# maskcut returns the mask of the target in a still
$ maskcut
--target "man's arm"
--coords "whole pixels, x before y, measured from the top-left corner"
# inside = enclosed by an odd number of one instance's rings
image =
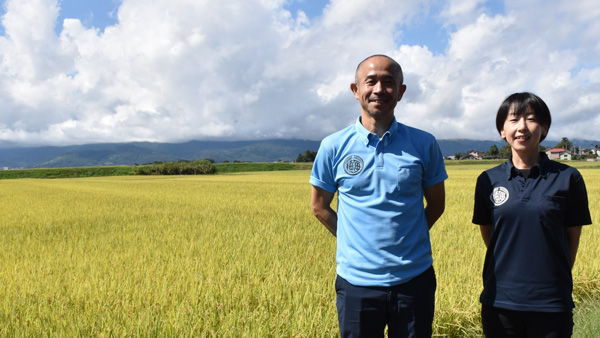
[[[431,229],[435,222],[440,218],[443,213],[445,209],[445,186],[443,181],[439,183],[430,187],[424,188],[424,196],[426,201],[425,214],[427,221],[429,229]]]
[[[481,225],[480,228],[481,235],[485,245],[486,245],[486,249],[489,245],[492,231],[492,225]]]
[[[337,231],[337,214],[331,207],[331,203],[334,197],[334,193],[329,192],[323,189],[313,186],[312,185],[311,199],[312,211],[316,218],[336,237]]]
[[[582,226],[576,226],[574,227],[567,227],[566,229],[567,239],[569,244],[571,263],[571,268],[573,267],[575,262],[579,245],[581,232],[582,230]]]

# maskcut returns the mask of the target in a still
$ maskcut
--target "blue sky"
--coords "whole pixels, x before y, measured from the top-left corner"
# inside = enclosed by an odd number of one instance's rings
[[[322,15],[324,7],[330,2],[327,0],[290,0],[283,6],[293,14],[291,15],[296,15],[298,11],[302,11],[310,18],[314,18]]]
[[[62,30],[62,23],[65,18],[76,18],[80,20],[85,27],[90,28],[94,27],[103,30],[107,26],[113,25],[117,23],[117,12],[122,0],[59,0],[60,10],[55,31],[58,35]],[[287,9],[294,17],[300,10],[310,18],[314,18],[322,15],[323,10],[329,2],[328,0],[289,0],[283,7]],[[6,11],[5,6],[6,0],[4,0],[2,8],[0,8],[0,15],[4,15]],[[0,34],[4,34],[4,27],[0,25]]]
[[[57,36],[62,30],[62,23],[65,18],[78,18],[87,28],[95,27],[103,30],[107,26],[117,24],[117,11],[122,0],[59,0],[60,11],[55,29]],[[4,15],[6,11],[6,0],[2,1],[3,6],[0,10],[0,15]],[[0,34],[5,34],[4,26],[0,26]]]
[[[94,27],[103,30],[107,26],[113,25],[117,23],[117,9],[123,0],[61,0],[60,3],[61,10],[58,19],[58,23],[55,30],[59,35],[62,30],[62,21],[66,18],[76,18],[80,20],[85,27],[90,28]],[[330,2],[325,0],[290,0],[283,6],[295,16],[299,10],[303,12],[310,18],[321,16],[324,7]]]
[[[61,0],[59,3],[61,8],[55,29],[56,34],[59,35],[63,28],[62,23],[65,18],[78,18],[86,28],[95,28],[103,31],[105,27],[118,23],[117,12],[122,0]],[[443,27],[441,22],[437,17],[441,8],[435,7],[424,13],[411,22],[400,27],[402,32],[398,38],[398,42],[411,45],[424,45],[435,53],[443,53],[448,41],[448,33],[451,27]],[[309,19],[314,20],[321,16],[325,7],[329,4],[329,0],[289,0],[284,3],[283,8],[287,9],[292,16],[296,17],[299,11],[303,12]],[[503,12],[503,1],[485,1],[482,5],[492,16]]]
[[[60,0],[60,11],[55,29],[56,34],[59,35],[63,28],[62,23],[65,18],[78,18],[87,29],[95,28],[103,31],[105,27],[118,23],[117,12],[122,0]],[[448,32],[452,27],[442,27],[442,23],[438,18],[440,7],[434,7],[409,23],[401,26],[402,33],[398,38],[399,42],[412,45],[426,45],[431,51],[442,54],[448,43]],[[292,16],[296,17],[300,11],[313,21],[322,15],[325,8],[329,2],[328,0],[289,0],[284,3],[283,8],[287,9]],[[488,12],[494,15],[503,12],[503,1],[485,1],[485,7]]]
[[[348,89],[357,63],[369,55],[382,53],[392,56],[403,66],[408,91],[395,110],[398,121],[433,133],[438,139],[463,138],[499,140],[494,124],[495,111],[505,97],[517,91],[533,91],[547,102],[554,117],[548,139],[573,138],[600,139],[600,15],[600,7],[595,0],[488,0],[235,0],[215,1],[131,0],[2,0],[0,39],[0,144],[51,145],[138,141],[181,142],[193,139],[220,139],[300,138],[318,140],[353,123],[361,110]]]
[[[62,23],[65,18],[76,18],[80,20],[84,26],[89,28],[94,27],[98,28],[102,30],[107,26],[113,25],[117,23],[117,10],[122,1],[118,0],[61,0],[60,5],[61,10],[58,18],[55,30],[59,35],[62,30]]]

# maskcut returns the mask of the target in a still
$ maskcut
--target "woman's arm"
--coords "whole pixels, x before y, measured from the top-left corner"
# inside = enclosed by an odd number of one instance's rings
[[[573,267],[575,262],[579,245],[580,237],[582,229],[582,226],[577,226],[573,227],[567,227],[566,230],[567,238],[569,245],[570,254],[571,262],[571,268]]]
[[[482,238],[487,248],[489,245],[489,243],[492,231],[492,225],[481,225],[480,228]]]

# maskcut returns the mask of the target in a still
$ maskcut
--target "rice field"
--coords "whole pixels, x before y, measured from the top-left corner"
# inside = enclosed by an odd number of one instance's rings
[[[266,172],[203,176],[130,176],[50,180],[26,179],[0,180],[0,336],[25,337],[336,337],[338,333],[335,305],[335,238],[310,214],[309,170],[283,172]],[[480,336],[478,298],[484,249],[477,226],[470,224],[475,177],[490,165],[449,165],[446,212],[431,231],[438,283],[435,335],[447,337]],[[576,325],[583,327],[587,318],[599,318],[593,300],[600,300],[600,250],[595,240],[600,232],[595,224],[584,229],[577,263],[574,270],[576,303],[587,310],[576,316]],[[581,167],[586,180],[594,222],[599,221],[600,169]]]

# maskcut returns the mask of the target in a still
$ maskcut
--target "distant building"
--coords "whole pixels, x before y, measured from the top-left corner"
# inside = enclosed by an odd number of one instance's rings
[[[551,159],[560,159],[562,155],[566,153],[566,150],[562,148],[555,148],[546,151],[547,156]]]
[[[468,159],[472,159],[479,160],[483,159],[483,156],[477,151],[470,151],[468,155]]]
[[[568,161],[572,160],[572,154],[567,152],[565,152],[561,154],[560,157],[561,160],[568,160]]]

